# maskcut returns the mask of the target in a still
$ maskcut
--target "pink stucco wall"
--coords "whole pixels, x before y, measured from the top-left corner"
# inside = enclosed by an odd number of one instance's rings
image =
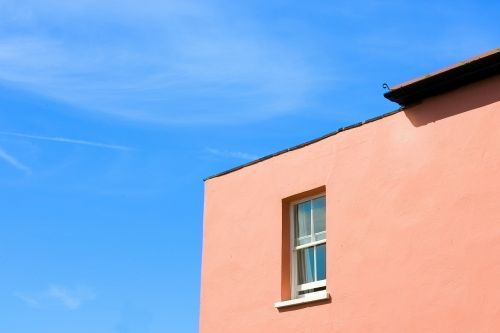
[[[385,333],[438,332],[500,332],[500,77],[497,76],[427,100],[423,103],[388,117],[336,135],[300,149],[292,151],[206,182],[200,328],[201,333],[243,332],[381,332]],[[330,302],[278,310],[272,306],[281,299],[282,223],[282,199],[321,186],[326,186],[327,206],[327,289],[331,296]]]

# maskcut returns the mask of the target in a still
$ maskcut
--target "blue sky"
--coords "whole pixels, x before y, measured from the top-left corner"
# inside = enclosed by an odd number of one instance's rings
[[[48,332],[55,333],[124,333],[197,332],[202,234],[203,178],[207,176],[316,137],[339,128],[398,108],[382,97],[384,81],[392,85],[499,46],[500,32],[497,21],[500,5],[497,1],[281,1],[177,1],[29,0],[0,2],[0,333]]]

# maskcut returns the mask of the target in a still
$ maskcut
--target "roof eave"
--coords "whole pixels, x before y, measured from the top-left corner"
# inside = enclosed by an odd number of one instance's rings
[[[459,88],[463,86],[495,75],[500,74],[500,47],[488,52],[446,68],[423,76],[418,78],[393,87],[388,91],[383,96],[403,107],[420,102],[426,98],[442,94],[449,91]]]

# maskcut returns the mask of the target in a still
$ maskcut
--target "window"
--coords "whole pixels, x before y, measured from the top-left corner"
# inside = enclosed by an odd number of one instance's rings
[[[292,203],[290,206],[291,228],[291,250],[292,298],[302,298],[311,296],[315,293],[326,291],[326,232],[325,209],[326,203],[325,195],[322,194]]]
[[[326,186],[321,186],[282,199],[282,236],[281,285],[281,300],[274,303],[275,308],[280,309],[318,301],[328,302],[330,296],[326,289]]]

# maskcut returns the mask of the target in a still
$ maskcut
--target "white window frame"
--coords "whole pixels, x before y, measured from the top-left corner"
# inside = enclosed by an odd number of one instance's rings
[[[299,285],[298,283],[297,264],[297,251],[301,249],[311,247],[322,244],[326,244],[326,204],[325,207],[325,237],[324,239],[297,246],[295,246],[295,214],[294,210],[295,206],[301,203],[313,200],[317,198],[324,197],[326,203],[326,193],[322,193],[316,195],[307,197],[290,203],[289,209],[290,223],[290,229],[291,273],[291,293],[292,299],[309,298],[316,298],[320,295],[326,294],[326,289],[314,292],[299,294],[301,291],[324,287],[326,288],[326,277],[324,280],[316,281]],[[314,228],[313,214],[311,211],[311,234],[314,235]],[[313,261],[316,263],[316,256]]]

